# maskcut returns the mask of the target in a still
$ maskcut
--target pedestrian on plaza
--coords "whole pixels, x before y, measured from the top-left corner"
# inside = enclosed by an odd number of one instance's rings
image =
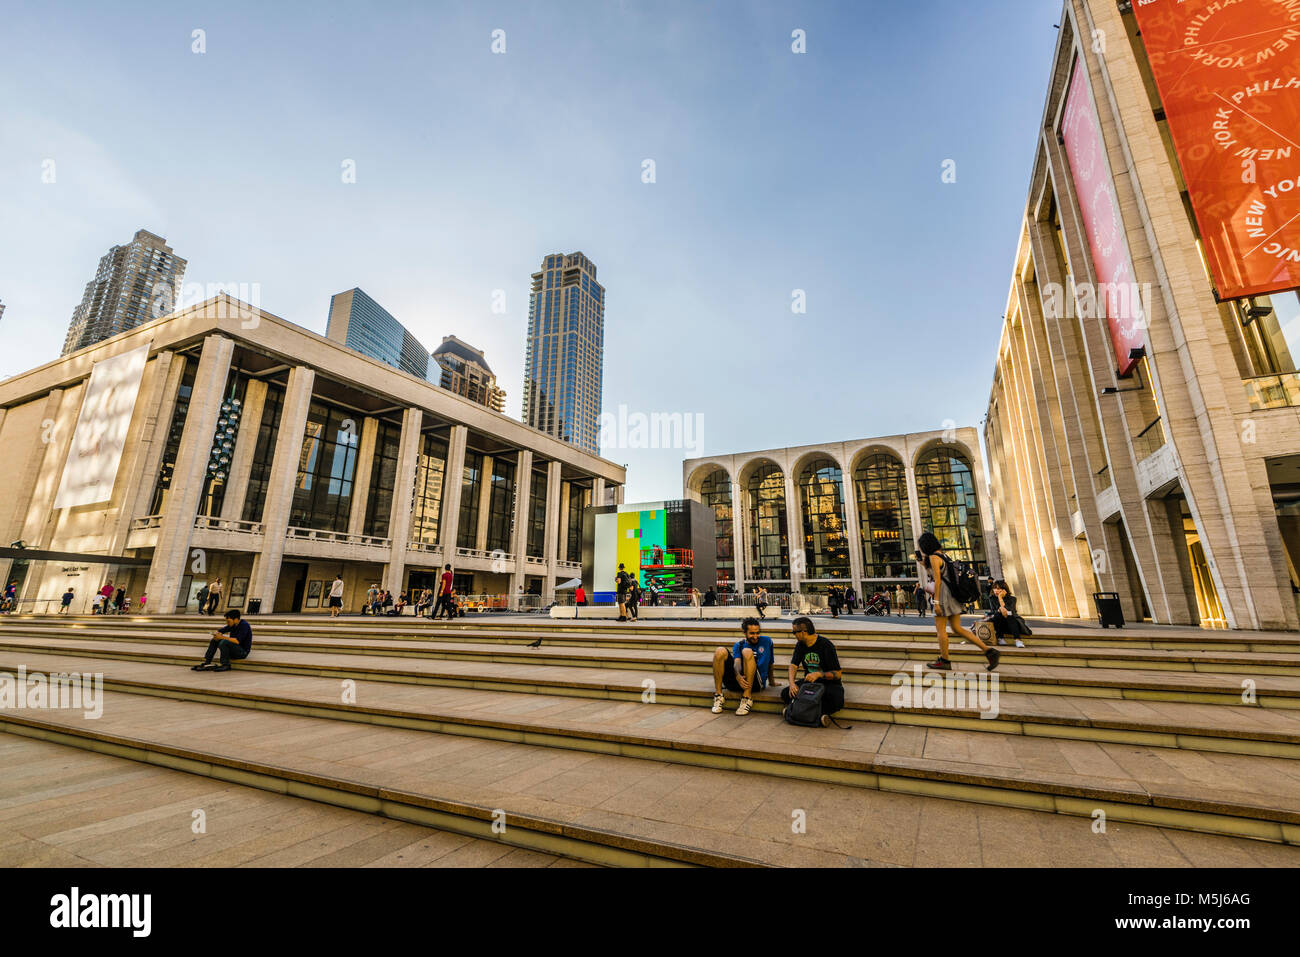
[[[206,614],[207,605],[210,593],[208,584],[205,582],[200,588],[196,596],[198,607],[199,614]]]
[[[372,583],[367,590],[363,612],[372,616],[376,613],[375,609],[379,596],[379,590],[377,584]]]
[[[652,579],[648,586],[650,597],[649,606],[656,607],[659,605],[660,591],[656,582]]]
[[[689,591],[691,606],[696,608],[700,607],[701,597],[698,589],[692,586]]]
[[[146,605],[148,598],[147,593],[142,593],[139,600],[139,611],[142,616],[146,611]]]
[[[341,613],[345,583],[340,572],[336,577],[331,584],[329,595],[329,605],[331,618],[337,618]]]
[[[10,614],[14,611],[16,604],[17,580],[12,578],[7,585],[4,592],[3,602],[0,602],[0,610]]]
[[[59,614],[66,614],[73,600],[74,596],[73,588],[70,585],[62,596]]]
[[[638,611],[641,598],[641,589],[637,580],[637,576],[633,573],[630,577],[629,589],[627,603],[630,618],[633,622],[638,620]]]
[[[121,614],[124,608],[125,602],[125,592],[123,587],[118,587],[114,593],[113,602],[115,614]]]
[[[717,605],[717,595],[714,588],[710,586],[706,591],[703,597],[703,605],[710,607]]]
[[[192,671],[213,671],[218,672],[231,670],[230,661],[246,659],[251,651],[251,628],[247,622],[242,620],[240,609],[232,608],[224,612],[225,626],[213,632],[203,663],[192,667]],[[216,654],[220,654],[220,666],[212,667],[212,661]]]
[[[620,563],[616,575],[616,593],[618,612],[617,621],[624,622],[628,620],[627,598],[630,587],[630,577],[626,571],[624,564]]]
[[[1025,648],[1022,636],[1033,634],[1026,622],[1016,611],[1017,600],[1004,580],[998,580],[992,585],[991,597],[994,607],[990,615],[999,645],[1005,644],[1008,637],[1012,638],[1017,648]]]
[[[766,590],[761,586],[757,586],[755,590],[755,607],[760,620],[765,619],[764,610],[768,604],[767,598],[768,598]]]
[[[715,691],[711,711],[715,714],[722,713],[725,702],[724,687],[742,696],[736,712],[737,716],[747,716],[753,707],[753,695],[768,686],[774,655],[774,646],[770,637],[762,635],[759,621],[751,617],[741,623],[742,638],[729,649],[723,645],[714,649],[713,670]]]
[[[114,586],[111,581],[107,581],[99,590],[99,594],[101,597],[101,614],[107,614],[114,594]]]
[[[845,589],[844,598],[846,610],[846,614],[851,616],[854,612],[857,601],[857,593],[851,584]]]
[[[842,599],[840,591],[837,586],[833,585],[828,588],[828,603],[833,618],[838,618]]]
[[[586,593],[582,585],[580,583],[575,590],[575,604],[578,606],[587,606],[587,598]]]
[[[453,580],[452,565],[446,564],[439,580],[437,597],[431,618],[437,619],[442,612],[446,610],[448,618],[453,617],[451,609],[451,596],[453,589]]]
[[[222,596],[223,584],[221,578],[217,578],[209,587],[208,606],[208,616],[214,615],[222,600]]]
[[[951,574],[946,581],[945,576],[952,568],[951,559],[943,552],[936,536],[931,532],[924,532],[918,542],[929,567],[934,583],[934,596],[933,600],[935,624],[939,647],[939,657],[927,667],[938,670],[950,670],[948,629],[978,647],[985,655],[988,661],[987,670],[992,671],[997,668],[1000,654],[996,647],[987,645],[960,623],[964,605],[953,592]]]

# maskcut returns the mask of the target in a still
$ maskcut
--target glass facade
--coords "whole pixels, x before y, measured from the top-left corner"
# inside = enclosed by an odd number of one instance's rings
[[[429,373],[432,363],[430,354],[400,322],[362,290],[355,288],[331,297],[331,305],[326,334],[328,338],[343,342],[348,348],[422,379],[436,381]]]
[[[546,473],[533,471],[531,481],[526,554],[530,557],[544,558],[545,520],[546,512],[547,478]]]
[[[701,485],[701,502],[714,511],[716,526],[717,585],[726,591],[735,587],[735,559],[733,537],[733,511],[730,479],[724,469],[717,469],[709,474]]]
[[[184,430],[197,367],[199,361],[185,357],[177,357],[177,361],[183,362],[185,366],[178,393],[150,508],[149,515],[160,515],[166,502],[171,486],[176,460]]]
[[[850,560],[843,513],[841,469],[831,458],[819,458],[809,463],[803,470],[799,480],[800,501],[802,510],[803,539],[806,567],[805,576],[810,579],[845,578],[850,577]]]
[[[399,456],[401,433],[401,426],[381,421],[378,426],[364,526],[364,534],[388,538],[395,481]]]
[[[855,472],[855,481],[863,556],[863,574],[865,578],[885,578],[904,577],[914,574],[913,554],[915,538],[912,529],[905,468],[901,461],[889,454],[877,453],[862,458]]]
[[[514,500],[516,464],[503,456],[494,456],[492,466],[486,546],[489,551],[511,552],[510,536],[512,527],[512,516]]]
[[[313,402],[309,410],[303,441],[289,521],[290,526],[337,532],[347,532],[358,446],[358,437],[352,412],[333,408],[321,402]]]
[[[988,575],[981,520],[973,474],[969,460],[960,452],[950,447],[940,446],[923,454],[916,465],[916,480],[921,529],[933,531],[945,552],[955,558],[976,564],[981,576]]]
[[[261,522],[272,466],[280,419],[285,393],[284,387],[274,383],[269,383],[261,417],[242,516],[243,521]]]
[[[462,480],[457,546],[464,548],[476,548],[477,530],[479,510],[479,494],[483,462],[483,454],[466,449]]]
[[[441,507],[448,450],[448,441],[445,437],[425,432],[416,464],[411,536],[410,541],[427,545],[439,545]]]
[[[581,548],[583,511],[590,506],[592,490],[570,483],[570,494],[566,543],[564,554],[567,561],[578,562],[582,561]]]
[[[769,463],[758,466],[750,476],[746,488],[748,498],[750,560],[753,580],[789,580],[789,550],[783,473],[776,465]]]

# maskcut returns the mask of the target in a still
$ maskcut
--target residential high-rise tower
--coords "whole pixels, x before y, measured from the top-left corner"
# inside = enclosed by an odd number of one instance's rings
[[[530,426],[574,444],[589,452],[598,452],[598,429],[602,392],[604,289],[596,280],[596,266],[582,253],[546,255],[541,270],[532,275],[523,395],[523,421]]]

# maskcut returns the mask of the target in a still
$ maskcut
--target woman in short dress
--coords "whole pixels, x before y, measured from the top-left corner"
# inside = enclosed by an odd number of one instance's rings
[[[961,618],[965,605],[953,594],[944,581],[944,572],[949,559],[942,551],[937,537],[931,532],[924,532],[918,541],[925,565],[929,569],[934,585],[933,605],[940,656],[927,666],[933,670],[950,670],[948,629],[971,642],[984,653],[988,661],[987,670],[992,671],[997,667],[1000,655],[996,648],[985,644],[974,634],[961,624]]]

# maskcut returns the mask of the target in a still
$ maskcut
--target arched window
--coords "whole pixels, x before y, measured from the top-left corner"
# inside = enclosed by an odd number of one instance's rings
[[[823,457],[809,462],[802,471],[799,481],[806,577],[810,579],[847,578],[850,574],[850,561],[843,517],[841,470],[831,458]]]
[[[789,580],[789,554],[785,500],[784,475],[778,467],[766,462],[752,471],[746,486],[748,498],[750,555],[753,577],[757,580]]]
[[[735,559],[733,537],[733,511],[730,480],[725,470],[717,468],[705,478],[700,487],[701,502],[714,510],[716,524],[717,586],[726,589],[734,587],[735,577]]]
[[[948,446],[939,446],[923,454],[916,465],[916,479],[921,531],[928,530],[935,534],[945,552],[955,558],[974,563],[982,576],[988,573],[978,501],[972,468],[967,457],[955,448]]]
[[[863,457],[855,471],[855,481],[863,554],[863,574],[865,578],[894,578],[913,574],[914,565],[911,559],[915,539],[912,528],[905,467],[897,458],[884,452]]]

